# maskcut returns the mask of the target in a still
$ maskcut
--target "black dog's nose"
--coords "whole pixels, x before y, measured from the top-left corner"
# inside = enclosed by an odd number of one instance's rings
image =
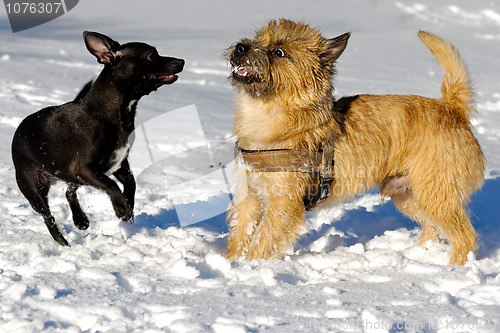
[[[248,45],[246,45],[242,43],[238,43],[235,47],[235,53],[241,55],[242,55],[248,52],[249,49]]]
[[[183,66],[184,68],[185,60],[181,59],[176,59],[176,64],[182,71]]]

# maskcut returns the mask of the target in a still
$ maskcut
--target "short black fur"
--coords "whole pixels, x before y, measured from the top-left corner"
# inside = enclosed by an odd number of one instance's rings
[[[88,185],[106,192],[110,197],[116,216],[125,221],[133,222],[134,216],[133,212],[136,184],[128,162],[128,137],[134,129],[136,106],[139,99],[165,84],[171,84],[177,80],[176,74],[182,71],[185,60],[160,56],[154,47],[143,43],[129,43],[122,45],[106,36],[95,32],[84,32],[83,36],[88,49],[104,67],[98,78],[84,87],[74,101],[58,106],[47,107],[25,118],[15,132],[12,144],[12,154],[18,186],[35,211],[42,215],[51,235],[60,245],[70,246],[60,232],[50,211],[47,197],[51,184],[57,180],[62,180],[69,184],[66,194],[72,213],[75,225],[80,229],[87,229],[89,225],[87,217],[80,207],[76,193],[79,186]],[[123,186],[123,192],[110,177],[111,173]]]

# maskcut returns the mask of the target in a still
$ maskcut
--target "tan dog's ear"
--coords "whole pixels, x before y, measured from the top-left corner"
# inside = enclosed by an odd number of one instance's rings
[[[342,54],[345,49],[347,45],[347,43],[351,33],[347,32],[337,37],[330,39],[328,39],[328,44],[329,44],[328,48],[326,52],[322,54],[322,59],[326,62],[331,64],[332,63]]]

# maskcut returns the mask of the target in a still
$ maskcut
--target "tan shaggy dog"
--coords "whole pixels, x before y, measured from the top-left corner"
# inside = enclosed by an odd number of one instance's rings
[[[265,150],[269,157],[276,151],[316,151],[322,147],[333,145],[334,153],[333,181],[328,199],[321,206],[330,205],[346,200],[379,185],[382,198],[389,197],[399,210],[422,226],[421,244],[440,236],[448,240],[452,248],[449,264],[462,265],[466,262],[468,253],[476,248],[476,234],[466,210],[471,194],[483,185],[486,163],[480,147],[472,132],[470,118],[474,111],[473,96],[466,67],[456,48],[435,35],[425,32],[419,32],[420,39],[432,52],[445,73],[440,100],[411,95],[360,95],[334,100],[331,78],[335,74],[334,63],[346,47],[349,34],[327,40],[316,30],[304,24],[282,19],[271,21],[256,33],[254,39],[243,39],[226,50],[226,56],[233,68],[231,82],[238,91],[235,108],[234,131],[241,149],[256,151]],[[230,233],[227,257],[253,259],[278,257],[293,245],[305,223],[305,201],[312,195],[318,184],[318,173],[299,172],[295,169],[263,171],[241,162],[237,164],[238,191],[228,214]]]

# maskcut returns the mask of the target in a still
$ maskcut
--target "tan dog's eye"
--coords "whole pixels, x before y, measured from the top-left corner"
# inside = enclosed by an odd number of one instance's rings
[[[277,48],[273,50],[273,54],[278,57],[281,58],[285,57],[286,56],[284,51],[280,48]]]

